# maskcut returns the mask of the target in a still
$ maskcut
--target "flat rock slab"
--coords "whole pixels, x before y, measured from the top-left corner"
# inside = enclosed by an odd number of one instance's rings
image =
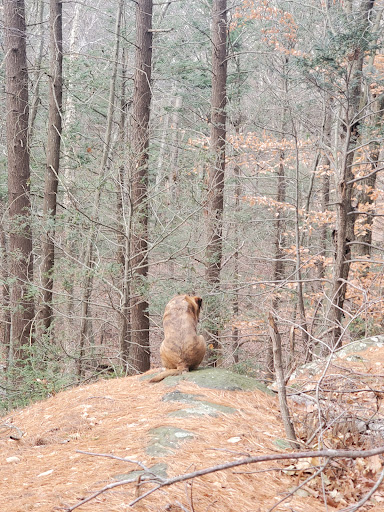
[[[208,415],[211,416],[218,416],[218,413],[232,414],[237,411],[234,408],[203,400],[199,400],[198,397],[203,395],[198,395],[183,393],[178,391],[174,391],[165,395],[162,400],[165,401],[169,401],[180,402],[193,405],[190,407],[172,412],[167,415],[173,417],[184,417]]]
[[[159,463],[149,468],[150,472],[143,470],[138,470],[116,475],[112,477],[114,480],[119,481],[137,479],[140,477],[146,476],[148,480],[155,476],[159,476],[163,478],[168,478],[167,471],[167,464],[163,463]]]
[[[237,391],[247,391],[257,389],[269,395],[275,395],[267,386],[253,378],[237,374],[224,369],[216,368],[210,368],[208,369],[201,369],[183,374],[179,376],[171,376],[164,379],[164,383],[168,386],[175,386],[179,381],[185,380],[193,382],[199,386],[212,389],[219,389]]]
[[[166,456],[174,453],[175,449],[178,449],[180,444],[185,441],[194,437],[193,432],[171,426],[162,426],[149,431],[149,434],[152,438],[146,450],[147,454],[152,456],[159,457]]]
[[[184,393],[177,390],[170,392],[163,396],[162,401],[181,402],[190,404],[197,401],[200,397],[204,397],[205,396],[200,394]]]
[[[347,356],[351,354],[355,354],[357,352],[363,351],[370,347],[382,347],[384,344],[384,335],[378,335],[348,343],[347,345],[336,352],[336,355],[341,358],[345,358]]]

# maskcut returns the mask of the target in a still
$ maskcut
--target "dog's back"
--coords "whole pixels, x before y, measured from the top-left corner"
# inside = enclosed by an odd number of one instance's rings
[[[206,345],[203,336],[197,334],[196,329],[202,303],[202,299],[199,297],[184,295],[180,295],[173,298],[166,306],[163,318],[163,323],[165,336],[160,348],[160,355],[164,366],[167,370],[150,380],[152,382],[157,382],[169,375],[179,374],[197,368],[203,359],[206,351]]]

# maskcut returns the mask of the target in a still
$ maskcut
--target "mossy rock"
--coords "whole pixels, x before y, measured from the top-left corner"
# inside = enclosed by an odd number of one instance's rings
[[[236,409],[226,406],[206,401],[197,401],[193,403],[193,407],[182,409],[175,411],[171,412],[168,416],[173,417],[181,417],[202,416],[206,415],[216,417],[221,413],[228,414],[232,414],[236,412]]]
[[[149,481],[154,475],[164,478],[168,478],[167,471],[167,464],[163,463],[159,463],[149,468],[150,472],[143,470],[137,470],[126,473],[115,475],[112,478],[117,481],[136,479],[142,476],[147,476]]]
[[[384,346],[384,335],[379,335],[351,342],[347,345],[336,352],[337,357],[344,358],[348,355],[353,354],[357,352],[363,351],[370,347],[380,347]]]
[[[170,392],[163,396],[162,401],[181,402],[190,404],[194,402],[198,401],[199,397],[203,397],[203,395],[199,395],[188,393],[184,393],[177,390]]]
[[[227,370],[218,368],[210,368],[206,369],[201,369],[183,374],[179,376],[171,376],[164,379],[164,383],[169,386],[175,385],[180,381],[185,380],[193,382],[199,386],[212,389],[219,389],[237,391],[247,391],[257,389],[272,396],[274,394],[267,386],[253,378],[242,375],[236,374]]]
[[[164,426],[149,430],[149,434],[153,437],[146,449],[147,454],[152,456],[159,457],[166,456],[174,453],[174,450],[179,448],[179,445],[183,442],[194,437],[192,432],[182,429],[170,426]]]

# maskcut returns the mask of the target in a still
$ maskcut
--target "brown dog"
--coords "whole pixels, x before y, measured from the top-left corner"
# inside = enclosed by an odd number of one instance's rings
[[[197,334],[196,329],[202,303],[202,299],[199,297],[184,295],[180,295],[173,298],[166,306],[163,318],[163,323],[165,336],[160,348],[160,354],[163,365],[166,370],[152,378],[149,382],[159,382],[168,376],[181,374],[197,368],[203,359],[206,351],[206,345],[203,336]]]

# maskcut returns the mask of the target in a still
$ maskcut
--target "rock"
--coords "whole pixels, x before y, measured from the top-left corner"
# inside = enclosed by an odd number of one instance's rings
[[[138,470],[116,475],[112,477],[114,480],[119,481],[134,479],[136,479],[141,476],[145,476],[149,479],[153,478],[154,475],[159,476],[163,478],[168,478],[167,471],[167,464],[163,463],[158,463],[151,467],[149,472],[142,470]]]
[[[195,436],[192,432],[182,429],[170,426],[163,426],[150,430],[149,433],[153,438],[146,449],[147,454],[153,456],[162,457],[174,453],[174,450],[177,449],[182,442]]]
[[[22,460],[18,457],[16,456],[12,456],[7,458],[6,457],[6,462],[9,463],[17,463],[21,461]]]
[[[232,414],[236,411],[234,408],[207,401],[199,400],[198,397],[202,395],[187,394],[178,391],[174,391],[165,395],[162,400],[165,401],[171,401],[180,402],[193,405],[191,407],[171,412],[168,416],[173,417],[183,417],[207,415],[212,416],[216,416],[220,413]]]
[[[218,368],[209,368],[207,369],[201,369],[183,374],[179,376],[171,376],[164,379],[164,383],[169,386],[175,385],[182,380],[192,381],[199,386],[211,389],[222,389],[236,391],[245,391],[257,389],[267,394],[275,396],[274,394],[267,386],[253,378],[231,372],[227,370]]]

